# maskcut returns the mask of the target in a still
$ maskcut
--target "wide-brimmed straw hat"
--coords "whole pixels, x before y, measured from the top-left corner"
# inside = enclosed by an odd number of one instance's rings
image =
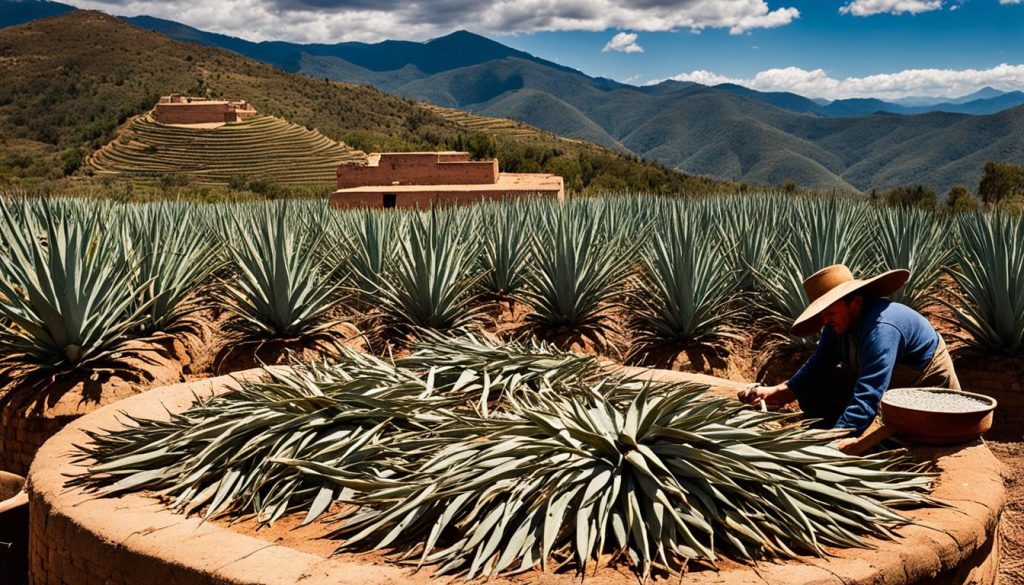
[[[855,279],[848,267],[842,264],[837,264],[821,269],[803,281],[803,285],[810,301],[808,306],[794,322],[791,328],[793,334],[802,337],[810,335],[821,329],[822,325],[820,313],[835,302],[852,293],[857,292],[867,295],[882,297],[893,293],[903,286],[909,278],[910,272],[904,269],[891,270],[865,280]]]

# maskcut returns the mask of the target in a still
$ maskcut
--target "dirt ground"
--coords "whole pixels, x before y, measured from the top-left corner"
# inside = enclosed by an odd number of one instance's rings
[[[1007,505],[1003,515],[1002,526],[1002,559],[1000,565],[1000,585],[1024,585],[1024,442],[987,442],[990,449],[1006,467],[1005,471],[1007,478]]]

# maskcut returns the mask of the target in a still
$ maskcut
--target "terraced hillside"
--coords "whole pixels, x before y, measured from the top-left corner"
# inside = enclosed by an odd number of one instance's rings
[[[335,183],[338,163],[363,158],[365,154],[328,138],[320,133],[273,116],[261,115],[212,129],[162,125],[146,114],[131,121],[117,138],[93,154],[86,162],[86,170],[98,176],[120,176],[134,178],[157,177],[171,173],[184,175],[197,184],[225,184],[235,177],[264,180],[283,185],[306,185]]]
[[[505,118],[486,117],[459,110],[424,103],[422,106],[432,111],[445,119],[471,131],[519,139],[530,139],[537,138],[542,133],[548,137],[555,137],[564,141],[580,144],[584,141],[557,136],[521,122]]]

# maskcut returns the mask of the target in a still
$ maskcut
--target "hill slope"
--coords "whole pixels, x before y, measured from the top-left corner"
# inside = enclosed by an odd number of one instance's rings
[[[21,176],[56,176],[75,169],[82,159],[115,137],[118,126],[149,110],[162,94],[178,93],[248,99],[259,111],[323,133],[327,137],[361,150],[423,150],[467,148],[482,155],[498,155],[507,171],[544,170],[566,174],[567,185],[579,189],[602,185],[613,175],[624,179],[629,189],[662,192],[735,190],[735,185],[685,175],[592,145],[565,139],[524,125],[513,132],[482,132],[409,100],[391,96],[371,87],[333,82],[288,73],[227,51],[175,41],[98,12],[79,11],[0,30],[0,115],[0,138],[4,145],[0,166],[0,179]]]
[[[271,116],[260,115],[213,129],[191,128],[159,124],[147,115],[132,120],[115,140],[89,156],[84,166],[88,173],[103,177],[152,178],[167,174],[181,175],[198,185],[224,184],[241,177],[286,185],[335,184],[337,165],[345,161],[364,159],[364,155],[326,137],[319,133]]]

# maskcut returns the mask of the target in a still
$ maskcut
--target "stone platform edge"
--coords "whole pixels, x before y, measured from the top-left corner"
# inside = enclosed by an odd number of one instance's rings
[[[262,370],[249,370],[201,381],[158,388],[99,409],[68,425],[42,447],[29,472],[30,516],[30,584],[59,585],[163,583],[168,585],[231,584],[375,585],[389,583],[454,583],[462,580],[429,577],[425,571],[416,574],[392,564],[345,561],[302,552],[169,511],[152,498],[135,494],[104,500],[65,486],[68,478],[83,473],[84,468],[72,462],[75,446],[88,441],[83,429],[120,429],[123,412],[136,417],[167,418],[166,410],[181,413],[198,398],[207,398],[236,389],[240,380],[259,379]],[[688,585],[789,583],[834,584],[974,583],[984,585],[995,584],[999,552],[998,523],[1006,501],[1000,465],[981,441],[962,447],[926,453],[935,457],[941,470],[934,496],[951,507],[905,511],[915,523],[901,528],[896,542],[869,539],[870,549],[846,549],[839,556],[781,563],[761,563],[754,567],[690,573],[682,582]],[[719,391],[734,391],[735,383],[704,376],[665,371],[647,371],[658,380],[714,384]],[[574,575],[537,574],[530,582],[549,584],[579,583]],[[522,583],[521,579],[491,579],[491,583]],[[635,582],[635,578],[623,576],[622,583]],[[643,370],[630,368],[629,373],[643,375]]]

